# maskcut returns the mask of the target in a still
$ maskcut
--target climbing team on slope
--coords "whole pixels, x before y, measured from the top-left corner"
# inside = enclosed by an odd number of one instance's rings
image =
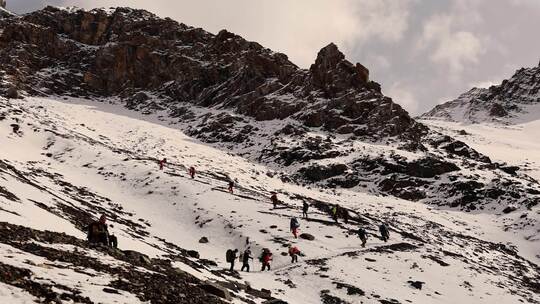
[[[100,220],[91,224],[88,228],[88,239],[90,244],[101,244],[105,246],[117,247],[117,241],[115,236],[109,234],[107,228],[105,214],[100,219]],[[247,248],[240,254],[238,249],[228,249],[226,253],[226,260],[230,265],[229,271],[234,271],[235,262],[238,257],[242,264],[241,271],[250,271],[250,267],[249,260],[254,260],[249,245],[249,238],[246,243]],[[350,214],[348,209],[340,207],[337,203],[329,207],[330,215],[335,224],[339,225],[339,218],[342,218],[345,224],[349,224]],[[270,263],[272,260],[272,253],[269,248],[264,248],[258,258],[262,265],[261,271],[270,270]],[[302,255],[300,250],[292,244],[288,244],[288,253],[291,258],[291,263],[298,263],[298,256]],[[298,239],[298,233],[300,225],[298,218],[293,216],[290,220],[290,230],[294,238]],[[379,226],[380,239],[386,242],[389,240],[389,231],[388,226],[382,222]],[[359,227],[356,233],[361,242],[361,246],[365,247],[368,237],[367,231],[363,227]],[[273,209],[277,209],[279,203],[284,204],[278,199],[277,192],[271,191],[270,200],[273,206]],[[302,219],[310,220],[308,213],[310,205],[307,201],[303,201],[302,206]],[[229,178],[227,189],[229,193],[233,194],[235,185],[235,182]],[[195,167],[191,166],[188,169],[188,175],[194,180],[196,172]],[[163,170],[168,159],[164,158],[158,161],[159,166],[159,170]]]
[[[340,205],[336,204],[331,206],[330,211],[330,215],[335,223],[339,225],[338,218],[341,216],[346,224],[348,223],[350,214],[348,210],[339,206]],[[270,270],[270,263],[272,260],[272,253],[268,248],[264,248],[258,258],[262,265],[261,271]],[[250,271],[249,259],[253,259],[250,248],[248,247],[239,257],[242,262],[241,271]],[[298,257],[303,255],[302,254],[298,247],[292,244],[288,244],[288,254],[291,258],[291,263],[298,263]],[[368,237],[368,232],[363,227],[359,227],[355,232],[360,240],[362,248],[365,248]],[[300,225],[298,218],[293,216],[290,220],[290,230],[294,238],[298,239],[298,232]],[[379,226],[380,239],[386,242],[389,240],[389,229],[386,223],[381,223]],[[229,249],[227,252],[227,260],[231,265],[230,270],[234,271],[234,260],[236,257],[237,249]],[[308,204],[305,200],[302,205],[302,216],[304,219],[308,219],[309,202]],[[273,204],[277,198],[276,193],[272,192],[271,200]],[[249,238],[246,241],[246,246],[249,246]]]

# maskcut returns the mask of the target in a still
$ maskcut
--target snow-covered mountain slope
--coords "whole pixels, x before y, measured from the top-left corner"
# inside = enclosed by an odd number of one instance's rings
[[[435,108],[421,116],[424,119],[432,119],[471,123],[492,122],[504,124],[517,124],[524,123],[540,119],[540,63],[539,66],[530,68],[522,68],[516,71],[512,77],[504,81],[499,85],[495,85],[488,88],[474,88],[467,92],[461,95],[456,99],[437,106]]]
[[[540,119],[519,124],[503,125],[496,123],[480,123],[476,124],[452,122],[442,120],[430,119],[420,120],[440,132],[459,139],[481,153],[488,155],[495,161],[507,164],[510,170],[521,171],[534,178],[540,181],[540,141],[538,138],[538,131],[540,127]]]
[[[500,166],[460,141],[432,130],[410,117],[407,111],[382,94],[379,84],[369,79],[369,72],[361,63],[353,64],[331,43],[320,50],[314,63],[309,69],[300,69],[287,59],[286,55],[277,53],[224,30],[215,35],[144,11],[128,8],[83,10],[48,8],[25,15],[0,18],[0,94],[13,98],[20,96],[75,96],[117,100],[129,108],[145,113],[157,113],[176,122],[186,134],[226,151],[235,153],[274,169],[283,180],[300,185],[350,189],[355,191],[386,195],[438,205],[445,205],[467,210],[484,209],[497,212],[515,204],[524,210],[540,203],[540,184],[519,172],[513,175],[501,170]]]
[[[293,303],[493,303],[540,303],[539,286],[538,226],[539,206],[533,206],[506,214],[496,211],[476,210],[469,213],[352,190],[306,187],[282,181],[280,170],[210,146],[183,133],[184,126],[159,115],[143,115],[113,104],[80,99],[26,98],[0,101],[0,222],[2,259],[0,263],[0,299],[10,303],[44,302],[59,298],[59,302],[104,303],[210,303],[219,299],[209,295],[205,280],[215,281],[229,289],[234,302],[250,301],[261,303],[269,292],[247,289],[245,281],[256,289],[268,289],[274,297]],[[244,249],[248,243],[256,256],[264,246],[274,251],[273,271],[232,274],[225,271],[225,251],[229,248]],[[102,252],[86,248],[82,229],[93,217],[107,213],[122,250],[134,250],[148,255],[151,261],[133,252]],[[300,232],[314,235],[314,240],[294,239],[288,229],[291,216],[300,217],[300,207],[303,199],[311,201],[310,220],[301,220]],[[329,205],[336,203],[350,210],[350,223],[333,224],[328,215]],[[282,255],[290,243],[296,244],[303,253],[299,263],[292,265],[288,256]],[[387,221],[392,231],[388,244],[378,238],[377,225]],[[366,248],[361,247],[354,230],[364,226],[370,234]],[[273,210],[268,198],[270,191],[277,191],[283,205]],[[234,195],[225,191],[227,179],[234,179],[238,186]],[[189,179],[185,168],[194,165],[198,171],[196,179]],[[170,164],[159,172],[156,161],[165,156]],[[208,237],[209,243],[198,243],[202,236]],[[260,263],[254,260],[253,268],[259,271]]]

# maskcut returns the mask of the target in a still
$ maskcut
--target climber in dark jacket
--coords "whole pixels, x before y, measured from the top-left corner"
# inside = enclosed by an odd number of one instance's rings
[[[272,192],[270,199],[273,205],[274,210],[277,206],[279,202],[278,197],[277,199],[277,194],[274,192]]]
[[[293,217],[290,221],[290,230],[295,238],[299,237],[298,236],[298,229],[300,226],[300,225],[297,218]]]
[[[242,256],[242,260],[243,264],[241,268],[241,271],[244,271],[245,268],[248,273],[250,271],[249,260],[250,259],[254,260],[253,259],[252,255],[251,257],[251,252],[249,248],[245,250]]]
[[[366,247],[365,246],[367,239],[367,233],[363,228],[359,228],[358,232],[358,236],[362,242],[362,247]]]
[[[99,220],[100,221],[95,221],[91,223],[88,227],[87,240],[92,245],[102,245],[109,246],[109,235],[108,228],[106,222],[106,216],[102,215]]]
[[[302,214],[304,218],[308,218],[308,214],[309,204],[305,201],[304,200],[302,210]]]
[[[389,232],[388,228],[386,224],[382,223],[379,227],[379,232],[380,230],[381,237],[384,242],[387,242],[389,238]]]

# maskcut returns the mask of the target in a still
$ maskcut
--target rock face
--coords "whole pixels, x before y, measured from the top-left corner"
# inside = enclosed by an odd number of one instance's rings
[[[510,174],[464,143],[438,133],[413,119],[404,109],[382,93],[379,84],[369,79],[369,70],[362,65],[349,62],[333,42],[322,48],[309,69],[300,69],[283,55],[222,29],[217,35],[166,18],[162,19],[146,11],[127,8],[117,8],[113,10],[66,10],[47,6],[42,10],[22,16],[9,15],[0,19],[0,94],[11,98],[30,95],[56,95],[104,99],[112,97],[123,102],[128,108],[148,114],[163,110],[191,136],[225,149],[243,148],[243,156],[260,162],[276,164],[288,174],[281,173],[282,180],[301,184],[318,182],[321,186],[365,189],[402,198],[474,209],[493,199],[508,200],[520,197],[519,205],[528,206],[538,204],[538,197],[524,194],[538,192],[538,184],[517,173]],[[505,117],[514,111],[511,105],[502,102],[513,96],[529,96],[522,103],[536,103],[538,98],[538,68],[519,71],[511,80],[490,89],[476,89],[467,94],[467,101],[489,110],[490,116]],[[476,99],[491,104],[486,108]],[[477,176],[488,176],[479,182]]]
[[[453,121],[476,122],[491,121],[510,123],[522,120],[521,117],[526,114],[533,115],[538,118],[540,115],[540,66],[529,68],[522,68],[516,71],[514,75],[509,79],[505,80],[499,85],[494,85],[488,88],[474,88],[458,97],[457,99],[437,106],[433,109],[422,116],[422,118],[431,118],[448,120]]]
[[[0,0],[0,7],[2,8],[6,8],[6,1],[4,0]]]
[[[3,55],[10,55],[0,63],[9,81],[30,94],[62,94],[88,96],[96,95],[107,96],[112,95],[133,96],[140,90],[155,91],[163,98],[205,106],[220,106],[259,120],[281,119],[295,115],[307,126],[321,126],[331,131],[346,125],[340,132],[351,133],[360,127],[371,126],[372,132],[390,136],[405,134],[412,138],[422,131],[402,108],[381,94],[379,85],[369,81],[369,72],[362,64],[351,64],[333,43],[320,50],[315,62],[309,70],[300,69],[288,60],[286,55],[273,52],[254,42],[250,42],[232,33],[223,30],[216,35],[178,23],[170,19],[161,19],[146,11],[120,8],[111,13],[102,10],[82,11],[70,11],[49,7],[9,22],[4,22],[0,43]],[[21,58],[23,65],[18,71],[13,67]],[[56,70],[49,69],[53,65],[59,66]],[[392,127],[388,128],[388,121],[393,121]]]

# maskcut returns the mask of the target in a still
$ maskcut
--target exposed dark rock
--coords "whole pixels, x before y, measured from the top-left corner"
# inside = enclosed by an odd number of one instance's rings
[[[425,282],[417,281],[407,281],[410,285],[411,287],[421,290],[423,285],[424,283],[425,285]]]
[[[129,260],[136,263],[140,263],[144,264],[149,265],[152,263],[148,256],[147,256],[144,254],[131,250],[125,250],[123,252],[128,260]]]
[[[353,295],[364,296],[365,294],[365,292],[361,289],[352,285],[338,282],[334,282],[335,285],[336,283],[336,288],[339,289],[345,288],[347,290],[347,294],[349,295]]]
[[[501,211],[506,214],[507,214],[512,212],[518,209],[514,206],[508,206],[506,207]]]
[[[288,302],[281,300],[277,299],[274,299],[270,300],[262,302],[262,304],[288,304]]]
[[[7,90],[5,95],[7,98],[16,99],[20,97],[19,93],[16,87],[12,86],[10,86]]]
[[[197,258],[196,259],[200,258],[199,252],[198,252],[194,250],[189,250],[185,253],[187,253],[187,255],[193,258]]]
[[[323,304],[348,304],[350,303],[338,297],[331,295],[329,290],[322,290],[320,293],[320,297]]]
[[[312,235],[308,233],[302,233],[298,236],[303,239],[305,239],[311,241],[315,240],[315,237]]]
[[[500,166],[499,169],[511,175],[517,175],[517,172],[520,168],[517,166]]]
[[[299,173],[301,174],[308,180],[313,182],[328,179],[328,178],[343,174],[347,170],[347,166],[343,164],[331,164],[327,166],[317,165],[319,164],[315,164],[308,167],[300,168]]]
[[[232,300],[229,291],[225,288],[215,283],[208,281],[206,281],[206,282],[198,286],[202,289],[214,295],[224,299],[228,301]]]
[[[202,237],[199,239],[199,243],[208,243],[209,241],[207,237]]]
[[[493,103],[489,111],[489,115],[495,117],[503,117],[508,115],[508,113],[502,105],[500,104],[495,103],[494,105]]]

